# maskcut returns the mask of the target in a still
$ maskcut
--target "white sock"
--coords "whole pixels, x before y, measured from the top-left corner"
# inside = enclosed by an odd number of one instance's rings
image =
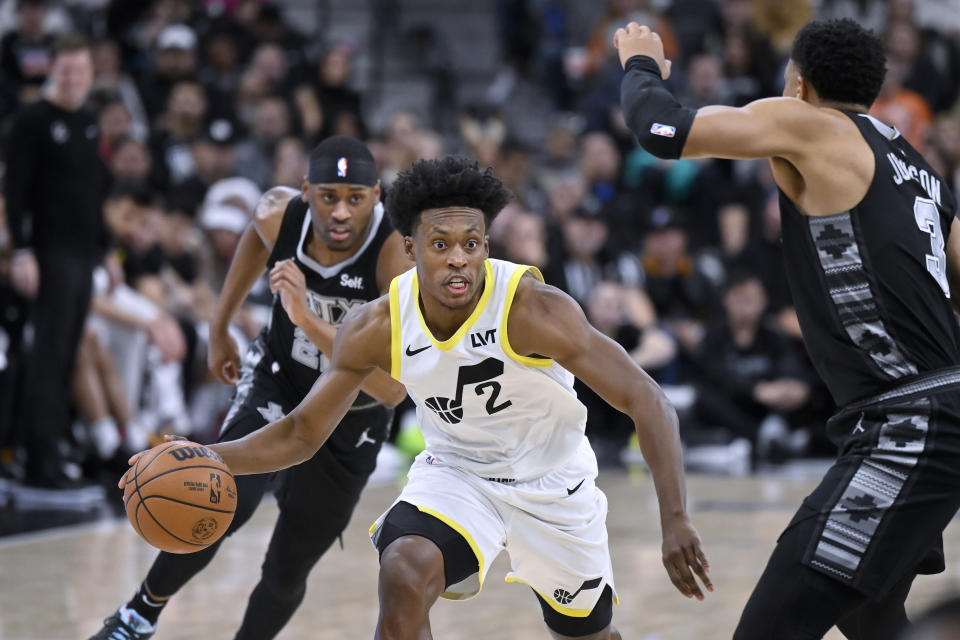
[[[114,419],[110,416],[106,416],[95,421],[90,426],[90,435],[96,449],[100,458],[105,460],[110,458],[114,455],[120,444],[121,439],[117,425]]]

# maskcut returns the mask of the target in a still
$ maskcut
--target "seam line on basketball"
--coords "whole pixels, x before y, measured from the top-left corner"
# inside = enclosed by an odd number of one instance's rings
[[[235,510],[224,510],[197,504],[158,494],[147,495],[147,499],[155,498],[158,499],[162,499],[180,504],[218,513],[229,514],[235,513]]]

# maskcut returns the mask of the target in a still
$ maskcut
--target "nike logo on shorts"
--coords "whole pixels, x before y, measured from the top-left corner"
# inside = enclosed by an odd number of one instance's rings
[[[582,479],[573,489],[569,489],[568,487],[567,491],[568,495],[572,495],[574,493],[580,488],[583,483],[585,479]]]
[[[429,349],[431,345],[426,346],[415,350],[412,350],[409,344],[406,349],[406,356],[413,356],[427,349]]]

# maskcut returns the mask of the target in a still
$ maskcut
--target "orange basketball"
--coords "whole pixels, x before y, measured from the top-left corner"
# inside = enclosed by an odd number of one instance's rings
[[[190,441],[175,441],[159,445],[148,451],[138,459],[125,486],[123,499],[129,521],[140,536],[158,549],[172,553],[188,553],[200,550],[212,544],[225,533],[233,518],[237,502],[237,492],[234,477],[221,457],[205,446]]]

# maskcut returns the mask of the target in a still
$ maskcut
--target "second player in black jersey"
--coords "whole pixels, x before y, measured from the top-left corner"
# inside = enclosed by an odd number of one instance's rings
[[[646,149],[661,157],[769,158],[780,195],[785,264],[806,347],[840,409],[828,422],[827,433],[838,446],[838,457],[816,489],[804,501],[780,539],[734,633],[735,640],[784,640],[821,638],[834,624],[850,639],[893,640],[909,625],[903,604],[916,575],[944,570],[941,532],[960,507],[960,336],[955,313],[960,295],[960,222],[956,217],[956,203],[940,175],[893,128],[867,114],[884,80],[885,58],[881,41],[851,20],[811,22],[798,33],[786,71],[783,97],[760,100],[739,108],[712,106],[695,111],[681,107],[662,83],[671,71],[658,35],[634,23],[616,33],[616,43],[626,71],[621,94],[625,119]]]
[[[300,191],[276,186],[261,197],[253,222],[243,236],[227,276],[210,333],[209,367],[222,381],[236,385],[235,395],[218,441],[239,439],[286,414],[301,402],[326,367],[337,328],[350,310],[385,293],[392,279],[412,265],[403,250],[402,238],[394,232],[383,210],[373,157],[363,143],[343,135],[324,140],[311,154],[309,173]],[[261,580],[252,593],[236,639],[263,640],[276,637],[303,599],[310,570],[347,525],[389,429],[393,407],[405,398],[405,389],[382,370],[371,375],[358,398],[330,440],[309,461],[276,474],[238,477],[238,507],[227,536],[248,521],[272,482],[280,511],[262,568]],[[93,639],[141,640],[152,636],[165,602],[208,564],[218,550],[220,542],[196,553],[180,555],[161,552],[133,598],[108,619]],[[227,331],[229,322],[264,269],[269,269],[271,290],[276,293],[268,325],[251,345],[241,362],[237,346]]]

